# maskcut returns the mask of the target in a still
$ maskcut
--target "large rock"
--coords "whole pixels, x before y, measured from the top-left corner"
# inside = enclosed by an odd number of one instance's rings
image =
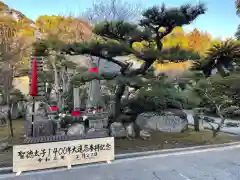
[[[132,137],[132,138],[136,137],[135,129],[134,128],[134,124],[133,123],[129,123],[125,125],[126,132],[128,137]]]
[[[108,137],[109,135],[109,130],[105,128],[95,129],[96,128],[92,128],[88,130],[85,136],[87,138],[99,138]]]
[[[149,139],[151,136],[150,132],[146,130],[141,130],[140,133],[140,138],[144,140]]]
[[[167,112],[171,112],[172,113],[176,116],[178,116],[183,119],[187,119],[187,115],[183,110],[179,109],[167,109]]]
[[[68,130],[67,135],[72,136],[84,136],[85,134],[85,128],[84,124],[80,123],[76,123],[76,124],[71,125]]]
[[[168,132],[172,132],[176,133],[181,132],[185,129],[188,123],[187,119],[183,119],[178,116],[174,115],[173,113],[167,112],[166,112],[162,114],[155,112],[150,112],[148,113],[143,113],[138,116],[136,120],[137,125],[142,129],[146,129],[150,130]]]
[[[118,122],[115,122],[111,124],[110,127],[110,135],[113,137],[119,138],[124,137],[128,136],[127,135],[126,131],[122,123]]]

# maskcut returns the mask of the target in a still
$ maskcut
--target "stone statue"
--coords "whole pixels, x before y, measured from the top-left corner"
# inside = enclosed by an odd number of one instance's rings
[[[101,89],[100,80],[94,80],[90,82],[89,81],[88,88],[88,97],[86,105],[87,105],[87,108],[96,108],[100,105]],[[91,61],[89,61],[89,68],[98,68],[98,63],[95,61],[97,61],[96,58],[91,58]],[[95,73],[99,73],[97,72],[92,72]]]

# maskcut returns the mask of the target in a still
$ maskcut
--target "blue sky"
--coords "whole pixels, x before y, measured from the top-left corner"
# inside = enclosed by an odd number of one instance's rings
[[[238,25],[240,22],[240,17],[237,17],[235,7],[234,0],[203,0],[200,2],[205,2],[208,8],[207,13],[198,18],[195,22],[190,25],[185,27],[186,31],[196,28],[200,29],[202,31],[206,31],[210,33],[213,37],[218,38],[222,38],[233,37]],[[11,7],[18,10],[25,14],[28,17],[34,20],[40,15],[49,15],[56,14],[54,15],[64,14],[68,14],[69,12],[78,13],[83,12],[86,8],[91,7],[92,0],[4,0],[2,1]],[[160,5],[163,1],[168,6],[177,6],[189,2],[198,4],[199,0],[139,0],[128,0],[128,2],[140,2],[145,7],[146,7],[158,4]]]

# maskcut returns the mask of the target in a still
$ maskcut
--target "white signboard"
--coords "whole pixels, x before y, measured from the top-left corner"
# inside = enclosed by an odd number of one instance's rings
[[[68,168],[72,165],[83,164],[89,163],[109,161],[114,160],[114,137],[109,137],[105,138],[89,139],[84,140],[66,141],[58,142],[44,143],[25,145],[13,146],[13,172],[19,173],[24,171],[44,169],[49,168],[62,167],[67,166]]]

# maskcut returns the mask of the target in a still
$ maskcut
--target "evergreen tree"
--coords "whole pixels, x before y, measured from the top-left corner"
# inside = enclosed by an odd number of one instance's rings
[[[92,79],[114,79],[118,81],[115,93],[115,109],[112,117],[115,121],[122,112],[122,98],[126,87],[131,87],[138,89],[142,87],[142,80],[143,78],[147,79],[148,73],[154,61],[159,59],[163,45],[161,41],[166,36],[172,32],[176,27],[190,24],[193,21],[200,15],[205,13],[206,9],[204,5],[200,4],[195,6],[189,5],[191,4],[184,5],[178,8],[166,8],[164,4],[160,7],[155,6],[143,12],[142,17],[139,24],[133,24],[122,21],[105,21],[96,25],[94,28],[94,33],[98,36],[100,40],[96,40],[80,44],[72,44],[65,47],[63,51],[70,54],[84,54],[94,56],[105,59],[116,64],[120,67],[120,73],[112,74],[103,74],[91,75],[91,78],[87,78],[87,80],[81,77],[82,80],[89,81]],[[133,55],[144,62],[139,69],[131,69],[131,64],[116,60],[115,56],[123,56],[126,55]],[[142,42],[142,41],[146,42],[143,49],[140,51],[135,50],[132,46],[134,42]]]

